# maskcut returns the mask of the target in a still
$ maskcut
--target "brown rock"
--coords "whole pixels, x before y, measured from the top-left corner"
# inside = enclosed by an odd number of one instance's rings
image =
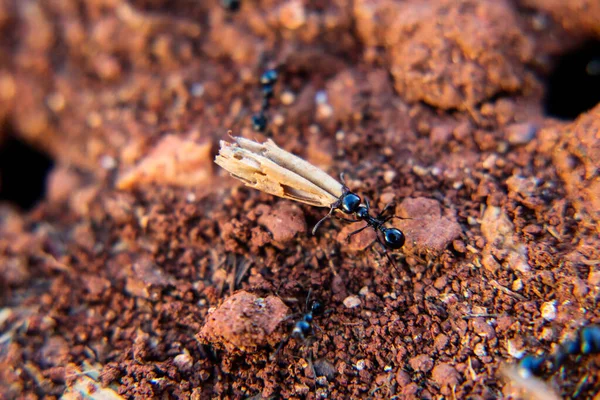
[[[563,127],[558,145],[553,148],[553,160],[561,177],[565,184],[568,193],[578,211],[589,215],[596,222],[600,221],[600,180],[599,176],[600,156],[600,104],[581,116],[574,122]]]
[[[208,315],[206,323],[199,334],[201,339],[230,351],[237,349],[245,352],[254,350],[258,347],[269,343],[269,339],[277,327],[285,318],[289,311],[288,307],[276,296],[270,296],[262,298],[245,291],[240,291],[229,297],[214,311]]]
[[[372,228],[367,228],[361,232],[356,234],[349,238],[348,235],[365,225],[361,223],[356,224],[352,224],[346,225],[340,230],[336,236],[337,241],[343,246],[345,250],[352,252],[358,252],[363,251],[369,247],[376,239],[376,233]]]
[[[397,214],[405,218],[411,218],[401,220],[395,223],[398,228],[402,230],[406,238],[406,243],[403,249],[410,252],[439,254],[451,243],[461,235],[462,231],[454,216],[442,216],[439,202],[435,200],[426,198],[408,198],[403,200],[399,207],[401,211]]]
[[[425,354],[421,354],[409,360],[409,364],[413,370],[423,372],[428,372],[432,369],[434,364],[433,359],[429,355]]]
[[[176,280],[165,272],[149,258],[143,258],[133,264],[132,269],[133,273],[127,277],[125,291],[133,296],[145,298],[151,298],[151,287],[166,287],[164,286],[175,284]]]
[[[381,46],[387,49],[392,63],[391,70],[397,92],[410,101],[421,101],[443,109],[456,108],[463,109],[476,104],[501,91],[516,91],[525,84],[526,72],[523,62],[533,58],[533,42],[520,27],[518,18],[508,1],[476,1],[458,2],[451,0],[435,2],[404,2],[382,1],[375,2],[360,0],[354,6],[357,30],[361,39],[369,46]]]
[[[478,335],[485,338],[490,339],[495,338],[496,334],[494,328],[490,325],[482,318],[475,318],[471,320],[471,325],[474,332]]]
[[[581,35],[586,36],[590,34],[600,37],[600,24],[597,22],[600,21],[600,3],[595,0],[572,0],[568,1],[556,0],[523,0],[522,5],[540,10],[549,14],[560,23],[562,27],[570,32]]]
[[[281,244],[289,242],[295,238],[297,234],[307,232],[306,223],[303,211],[295,204],[289,201],[279,201],[270,212],[262,214],[258,219],[258,223],[264,226],[273,235],[273,240]]]
[[[58,203],[67,201],[72,194],[81,184],[81,180],[75,172],[66,167],[56,166],[47,177],[47,198],[52,202]]]
[[[523,145],[528,143],[535,138],[538,128],[536,124],[528,122],[523,123],[519,123],[510,125],[505,128],[506,137],[509,143],[513,145]]]
[[[451,387],[459,384],[461,380],[461,377],[457,370],[452,366],[446,363],[441,363],[436,365],[433,369],[432,374],[432,379],[437,385],[442,386],[447,386]]]

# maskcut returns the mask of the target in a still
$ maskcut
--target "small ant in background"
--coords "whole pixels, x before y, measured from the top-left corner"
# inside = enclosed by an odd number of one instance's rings
[[[265,114],[269,107],[269,102],[274,94],[274,86],[278,77],[276,69],[270,69],[261,74],[260,81],[262,88],[262,93],[263,99],[261,109],[259,113],[252,116],[252,126],[255,131],[259,132],[263,132],[266,130],[268,121]]]
[[[357,194],[353,192],[345,185],[343,172],[339,177],[343,184],[342,194],[338,200],[330,206],[330,211],[313,227],[312,234],[314,235],[321,224],[327,219],[333,216],[334,211],[338,210],[348,215],[352,215],[357,219],[336,218],[352,223],[364,221],[366,225],[353,232],[348,235],[347,240],[369,227],[376,231],[377,237],[376,241],[381,245],[386,256],[395,268],[395,264],[388,253],[388,249],[395,250],[399,249],[405,244],[405,236],[402,231],[396,228],[388,228],[383,225],[394,218],[404,219],[395,215],[385,217],[386,212],[393,206],[393,203],[388,204],[378,215],[374,217],[370,215],[370,205],[368,199],[365,198],[365,205],[361,204],[361,198]]]
[[[222,7],[226,9],[227,11],[234,12],[238,11],[241,5],[241,0],[221,0],[221,3]]]
[[[391,208],[392,204],[388,204],[377,216],[370,215],[370,205],[368,199],[365,198],[365,205],[361,204],[362,200],[357,194],[349,190],[344,181],[344,174],[340,174],[340,178],[343,184],[342,193],[340,197],[335,203],[331,204],[329,213],[319,221],[318,221],[312,231],[313,236],[321,224],[328,218],[333,216],[334,211],[339,210],[345,214],[354,216],[355,220],[338,217],[338,218],[351,223],[360,222],[366,222],[365,226],[349,234],[347,240],[354,235],[359,233],[370,226],[376,233],[377,237],[376,241],[381,245],[386,256],[397,271],[397,269],[393,260],[389,254],[387,249],[394,250],[400,249],[405,243],[405,236],[402,231],[396,228],[389,228],[384,225],[393,218],[403,219],[394,215],[385,217],[386,212]],[[276,69],[269,69],[264,72],[260,78],[262,89],[263,100],[260,112],[252,116],[252,126],[255,131],[262,132],[266,130],[268,121],[265,114],[269,107],[269,102],[274,94],[274,86],[278,78]]]
[[[287,336],[279,345],[275,352],[271,355],[270,360],[274,360],[279,352],[288,341],[292,337],[296,339],[300,339],[305,342],[309,336],[313,333],[313,327],[312,325],[314,317],[323,314],[324,310],[323,304],[317,300],[310,301],[310,307],[309,302],[312,290],[310,289],[306,299],[305,312],[300,319],[295,322],[294,327],[290,335]]]
[[[552,373],[556,372],[567,360],[568,356],[573,355],[579,355],[600,354],[600,325],[590,325],[581,329],[578,333],[575,339],[564,341],[553,355],[527,355],[520,360],[517,366],[519,373],[524,379],[532,376],[541,376],[546,370]]]

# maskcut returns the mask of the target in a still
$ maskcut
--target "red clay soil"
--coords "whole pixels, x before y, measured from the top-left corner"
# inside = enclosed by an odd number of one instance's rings
[[[54,161],[43,199],[28,212],[3,201],[0,211],[0,397],[26,399],[109,395],[130,398],[366,398],[479,399],[518,398],[518,392],[499,375],[502,364],[515,362],[522,353],[547,351],[584,324],[600,322],[600,170],[600,105],[569,122],[543,115],[544,82],[557,57],[586,40],[600,39],[600,11],[596,0],[570,2],[517,0],[367,1],[241,1],[240,11],[228,12],[217,1],[117,0],[0,0],[0,146],[10,136],[47,153]],[[359,225],[337,220],[326,222],[313,237],[309,230],[327,211],[279,199],[244,187],[211,162],[227,132],[263,141],[265,136],[251,131],[250,117],[261,108],[260,73],[277,65],[280,77],[268,115],[272,140],[337,176],[345,171],[347,184],[379,210],[394,199],[401,219],[392,223],[408,237],[403,250],[394,253],[397,271],[377,248],[367,248],[375,235],[370,228],[346,243],[345,237]],[[599,398],[600,360],[597,355],[571,361],[562,371],[542,378],[561,397]],[[275,353],[304,312],[308,294],[325,304],[325,314],[315,317],[313,334],[304,341],[291,338]]]

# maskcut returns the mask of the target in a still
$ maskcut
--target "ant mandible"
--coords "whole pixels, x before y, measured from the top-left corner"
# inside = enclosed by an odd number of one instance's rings
[[[362,221],[366,222],[366,225],[348,235],[347,239],[369,227],[373,228],[376,232],[382,232],[383,242],[378,234],[377,241],[383,246],[387,256],[387,249],[398,250],[405,244],[405,236],[402,231],[396,228],[388,228],[383,225],[394,218],[403,219],[394,215],[384,218],[385,213],[390,209],[392,203],[388,204],[376,217],[370,216],[370,205],[368,199],[365,198],[366,205],[361,204],[361,198],[357,194],[353,192],[345,185],[343,172],[340,176],[343,185],[342,194],[336,202],[331,204],[329,213],[319,221],[318,221],[312,231],[313,236],[321,224],[327,219],[333,216],[334,211],[338,210],[348,215],[353,215],[356,219],[337,218],[353,223]]]

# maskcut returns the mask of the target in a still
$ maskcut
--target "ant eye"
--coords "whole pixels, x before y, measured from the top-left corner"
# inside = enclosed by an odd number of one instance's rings
[[[348,214],[354,213],[359,206],[361,201],[360,197],[357,195],[353,193],[349,192],[343,197],[342,202],[342,211]]]
[[[386,246],[392,249],[399,249],[404,245],[405,241],[405,237],[403,233],[399,230],[395,228],[385,229],[384,235],[384,239]]]

